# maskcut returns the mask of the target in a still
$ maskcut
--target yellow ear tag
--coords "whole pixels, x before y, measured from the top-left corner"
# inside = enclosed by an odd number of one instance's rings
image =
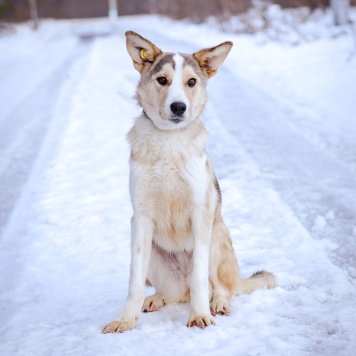
[[[148,53],[146,49],[141,49],[140,54],[140,55],[142,59],[146,59],[148,57]]]

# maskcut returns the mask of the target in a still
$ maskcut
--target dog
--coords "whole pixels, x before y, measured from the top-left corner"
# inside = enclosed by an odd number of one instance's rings
[[[187,326],[204,328],[213,324],[215,315],[228,315],[230,297],[243,293],[249,294],[258,288],[273,288],[276,284],[275,276],[271,272],[261,271],[246,279],[240,278],[239,269],[229,232],[221,216],[221,194],[211,161],[206,154],[207,132],[199,118],[207,101],[206,87],[209,78],[214,76],[232,48],[232,41],[191,54],[163,52],[151,42],[131,30],[126,35],[126,46],[135,68],[141,75],[136,94],[137,103],[144,109],[127,135],[131,147],[130,164],[130,191],[133,209],[131,224],[131,263],[128,295],[121,316],[103,328],[103,333],[118,333],[133,329],[140,312],[152,312],[169,303],[190,302],[190,313]],[[145,298],[145,285],[154,286],[156,294]]]

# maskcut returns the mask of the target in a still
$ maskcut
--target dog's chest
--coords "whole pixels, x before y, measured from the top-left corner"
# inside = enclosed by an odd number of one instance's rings
[[[130,181],[132,202],[136,211],[140,211],[145,215],[151,217],[155,225],[154,238],[158,245],[169,251],[191,250],[193,245],[192,236],[192,219],[194,206],[198,203],[203,205],[207,190],[208,173],[206,165],[207,159],[205,152],[205,130],[201,128],[189,136],[187,132],[165,133],[152,129],[151,123],[147,119],[138,121],[136,126],[129,132],[129,138],[131,145],[131,176]],[[151,131],[152,135],[146,133]]]
[[[151,202],[153,217],[155,224],[155,231],[154,238],[157,243],[168,250],[190,249],[191,241],[191,217],[194,203],[193,199],[194,195],[192,188],[185,179],[181,172],[183,168],[171,162],[157,162],[151,169],[149,184],[148,195],[147,200]]]

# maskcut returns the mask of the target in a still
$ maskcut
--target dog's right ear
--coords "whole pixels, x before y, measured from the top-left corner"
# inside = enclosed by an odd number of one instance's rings
[[[147,70],[153,63],[157,57],[162,51],[149,41],[132,31],[128,31],[125,33],[126,37],[126,41],[127,49],[133,61],[134,67],[141,73]]]

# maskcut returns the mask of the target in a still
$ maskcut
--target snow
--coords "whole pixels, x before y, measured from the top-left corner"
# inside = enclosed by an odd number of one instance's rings
[[[4,219],[0,240],[0,302],[1,312],[0,355],[144,355],[148,354],[263,355],[353,355],[356,345],[355,269],[356,193],[355,166],[356,57],[349,58],[353,43],[348,34],[333,37],[334,29],[323,28],[323,36],[296,46],[275,42],[260,34],[248,36],[221,32],[211,25],[194,25],[154,16],[122,17],[113,29],[104,19],[80,21],[44,21],[38,33],[31,32],[26,25],[17,25],[15,33],[0,38],[1,65],[0,92],[1,103],[0,132],[0,179],[3,191],[0,205],[12,199],[10,218]],[[131,206],[128,188],[128,163],[129,151],[126,134],[140,110],[132,99],[138,76],[126,51],[124,32],[130,29],[141,34],[163,49],[190,52],[231,39],[236,44],[223,66],[209,84],[209,101],[203,119],[210,133],[209,152],[213,160],[223,195],[223,215],[230,229],[243,277],[263,268],[273,272],[278,276],[278,287],[232,298],[229,317],[215,317],[216,325],[203,330],[185,327],[189,312],[188,304],[169,305],[154,313],[141,315],[134,330],[123,334],[101,334],[101,328],[118,315],[126,296],[129,275]],[[33,146],[27,144],[31,130],[26,135],[21,124],[31,116],[36,117],[44,110],[41,105],[29,106],[25,118],[12,121],[24,113],[18,109],[38,94],[45,83],[48,93],[53,86],[58,91],[46,101],[48,126],[36,134]],[[17,182],[2,179],[5,173],[12,177],[24,177],[16,195],[5,195]],[[16,163],[27,157],[27,150],[38,150],[31,159],[31,164],[18,173]],[[321,26],[309,24],[309,33],[319,33]],[[38,121],[25,122],[30,127],[38,125]]]

